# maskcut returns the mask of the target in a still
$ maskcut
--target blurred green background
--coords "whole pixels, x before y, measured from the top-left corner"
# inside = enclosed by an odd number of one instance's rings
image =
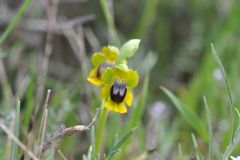
[[[212,53],[211,43],[213,43],[226,71],[234,106],[239,109],[240,99],[239,73],[240,63],[240,6],[240,1],[234,0],[133,0],[45,0],[39,1],[33,0],[21,20],[1,46],[0,58],[0,119],[8,126],[14,126],[15,112],[15,101],[18,96],[21,100],[20,129],[20,140],[30,146],[34,146],[33,142],[38,132],[45,97],[48,88],[52,90],[49,106],[49,111],[46,134],[48,135],[60,128],[63,123],[66,127],[78,124],[88,124],[96,112],[96,107],[100,107],[99,91],[85,80],[91,67],[90,58],[93,53],[100,50],[102,46],[110,44],[120,47],[127,40],[135,38],[141,39],[140,47],[134,57],[129,60],[129,65],[140,73],[139,85],[134,91],[134,103],[127,114],[121,115],[112,112],[108,118],[104,141],[103,152],[108,150],[114,135],[121,137],[134,127],[138,126],[133,135],[114,159],[154,159],[191,159],[196,157],[192,134],[194,134],[198,143],[199,151],[207,160],[209,141],[204,138],[202,133],[208,129],[208,124],[206,112],[203,101],[205,95],[209,106],[212,123],[213,135],[212,148],[213,159],[218,159],[225,150],[230,141],[232,131],[230,106],[231,106],[225,84],[223,75]],[[66,137],[56,146],[69,159],[80,159],[82,154],[86,154],[90,143],[90,131],[82,134]],[[6,0],[0,2],[0,34],[5,30],[24,1]],[[205,130],[196,129],[168,98],[159,87],[164,86],[173,92],[182,104],[201,121]],[[6,159],[11,142],[5,138],[5,134],[0,129],[0,159]],[[59,158],[52,147],[45,155],[46,159]],[[231,155],[239,154],[237,146]],[[31,122],[32,112],[36,114]],[[29,132],[29,123],[34,122],[31,127]]]

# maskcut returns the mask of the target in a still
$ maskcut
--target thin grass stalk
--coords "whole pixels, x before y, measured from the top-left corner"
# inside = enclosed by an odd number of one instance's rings
[[[226,72],[220,58],[217,53],[213,44],[214,43],[211,43],[211,47],[213,55],[219,66],[221,70],[224,80],[225,85],[227,92],[230,103],[230,111],[231,117],[232,129],[231,142],[229,143],[233,143],[233,141],[235,133],[235,122],[234,107],[233,101],[232,97],[229,83]]]
[[[47,3],[45,7],[46,7],[47,16],[48,20],[48,30],[47,34],[44,54],[43,61],[41,67],[40,73],[38,79],[38,84],[39,84],[37,93],[36,98],[36,105],[35,110],[33,114],[33,122],[35,118],[37,113],[38,113],[41,101],[43,96],[44,88],[44,83],[47,72],[49,62],[49,58],[52,53],[52,48],[53,32],[52,34],[53,27],[56,22],[56,17],[58,9],[58,6],[59,0],[49,0],[52,2],[52,6],[48,6],[50,5]],[[47,2],[49,1],[45,1]]]
[[[114,22],[114,18],[113,13],[111,15],[111,11],[109,6],[108,5],[107,0],[100,0],[101,7],[103,11],[105,19],[106,19],[107,25],[109,29],[111,37],[111,38],[114,42],[113,43],[118,46],[120,46],[120,40],[119,40],[117,32],[115,26]]]
[[[14,143],[11,138],[8,137],[7,139],[5,153],[5,159],[9,160],[13,157],[11,157],[12,155],[13,143]],[[9,122],[10,120],[9,124],[8,129],[13,132],[14,131],[15,119],[12,117],[15,115],[11,114],[10,118]]]
[[[237,131],[235,135],[234,134],[233,142],[228,145],[222,157],[222,160],[228,160],[229,158],[229,157],[236,146],[239,144],[240,140],[240,131]]]
[[[207,139],[209,139],[208,154],[208,159],[211,160],[213,157],[212,158],[213,154],[212,156],[213,141],[213,132],[212,121],[209,107],[205,96],[204,95],[203,99],[206,112],[208,124],[208,132],[209,138]]]
[[[58,152],[59,156],[63,159],[61,160],[67,160],[67,159],[64,155],[61,150],[58,150]]]
[[[29,6],[31,4],[32,0],[25,0],[25,1],[20,9],[17,13],[16,15],[8,26],[7,28],[1,36],[0,39],[0,46],[2,46],[2,45],[8,36],[12,31],[21,19],[22,19],[23,15]]]
[[[198,146],[196,138],[194,134],[192,133],[191,137],[192,135],[192,140],[194,145],[195,151],[196,160],[202,160],[200,151],[199,150],[199,146]]]
[[[144,7],[142,11],[141,10],[141,15],[138,21],[137,26],[136,26],[134,31],[133,32],[132,37],[138,37],[142,35],[144,36],[143,32],[144,33],[148,33],[147,32],[149,28],[152,24],[153,23],[155,18],[156,18],[156,14],[158,13],[158,9],[159,3],[162,1],[158,0],[145,0],[144,3]]]
[[[17,99],[16,104],[16,112],[14,128],[14,134],[17,138],[19,137],[20,121],[20,101],[21,100]],[[16,160],[18,157],[18,147],[16,143],[14,142],[13,141],[12,154],[12,160]]]
[[[39,143],[38,142],[39,146],[43,146],[42,145],[44,141],[44,138],[45,134],[47,121],[48,113],[48,105],[50,96],[51,90],[48,90],[45,102],[43,115],[42,116],[40,127],[39,134],[39,139],[38,137]],[[39,150],[38,155],[39,159],[41,159],[41,154],[42,152],[40,148],[40,152]]]
[[[178,143],[178,150],[179,160],[184,160],[183,151],[182,152],[182,147],[181,143]]]
[[[240,114],[237,108],[235,108],[236,113],[237,111],[238,119],[238,126],[236,130],[233,138],[233,142],[228,145],[223,155],[222,156],[222,160],[227,160],[234,149],[239,143],[240,141]]]

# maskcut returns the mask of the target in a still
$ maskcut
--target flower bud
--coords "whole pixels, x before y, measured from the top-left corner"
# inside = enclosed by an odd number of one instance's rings
[[[132,57],[135,53],[139,46],[140,40],[141,39],[133,39],[131,40],[130,40],[124,44],[123,45],[120,49],[120,53],[117,60],[117,63],[119,63],[123,60],[127,60],[125,59]]]

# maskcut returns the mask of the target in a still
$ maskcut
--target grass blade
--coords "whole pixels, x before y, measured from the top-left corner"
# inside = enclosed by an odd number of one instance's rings
[[[111,16],[111,12],[108,6],[107,0],[100,0],[100,4],[104,14],[105,20],[106,18],[107,25],[108,25],[111,36],[111,40],[113,40],[114,44],[118,46],[120,45],[120,41],[118,37],[114,22],[114,18],[112,14]]]
[[[158,8],[158,4],[160,3],[160,0],[146,0],[144,6],[143,11],[140,13],[142,13],[141,18],[138,22],[138,24],[132,36],[133,37],[140,37],[138,36],[143,34],[141,33],[146,33],[156,17],[157,12]]]
[[[192,138],[194,145],[196,155],[196,159],[198,160],[202,160],[202,156],[199,150],[199,149],[196,138],[194,134],[192,134]]]
[[[39,133],[39,137],[38,142],[39,140],[39,146],[42,146],[44,141],[45,134],[47,122],[48,114],[48,105],[51,91],[50,88],[47,92],[46,100],[45,101],[43,113],[40,125]],[[40,160],[41,158],[42,150],[39,150],[39,154],[38,155]]]
[[[232,125],[232,130],[233,128],[232,133],[231,142],[233,142],[233,138],[235,133],[235,122],[234,107],[233,101],[230,89],[230,87],[227,76],[226,72],[220,58],[219,57],[217,53],[213,44],[212,42],[211,45],[212,53],[220,68],[223,76],[224,77],[224,81],[227,92],[229,98],[230,104],[231,119]]]
[[[17,137],[18,139],[19,135],[20,117],[20,101],[21,100],[17,99],[16,104],[16,113],[15,122],[14,133],[15,137]],[[12,160],[17,160],[18,156],[18,145],[14,142],[13,141],[12,156]]]
[[[227,147],[222,157],[222,160],[228,160],[228,159],[230,155],[234,149],[240,142],[240,126],[239,128],[240,124],[240,114],[237,108],[234,109],[236,110],[238,117],[238,126],[234,134],[233,139]]]
[[[1,36],[0,39],[0,46],[2,45],[5,40],[15,27],[21,19],[23,16],[23,15],[29,6],[31,4],[32,0],[25,0],[24,4],[22,6],[7,28]]]
[[[58,150],[58,152],[59,156],[63,159],[61,160],[67,160],[67,159],[61,151],[62,150]]]
[[[195,129],[195,131],[199,133],[202,137],[203,138],[207,141],[208,141],[208,133],[201,120],[184,105],[172,92],[167,89],[163,87],[160,88],[164,91],[164,92],[171,100],[180,113],[186,120],[193,129]]]
[[[128,129],[131,129],[137,126],[140,121],[141,118],[145,107],[146,102],[148,95],[147,97],[149,85],[149,77],[147,74],[144,80],[143,88],[141,94],[142,92],[140,99],[137,104],[132,113],[128,122]]]
[[[213,139],[213,132],[212,121],[209,107],[205,96],[203,98],[204,104],[206,111],[207,118],[208,122],[208,129],[209,143],[209,147],[208,145],[209,149],[208,158],[210,160],[212,159],[212,155]]]
[[[228,160],[229,157],[232,152],[237,145],[239,144],[240,140],[240,131],[237,131],[234,136],[233,139],[232,143],[230,143],[227,147],[227,148],[224,153],[222,157],[222,160]]]

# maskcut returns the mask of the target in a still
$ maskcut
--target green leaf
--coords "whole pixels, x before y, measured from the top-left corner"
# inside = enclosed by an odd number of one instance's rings
[[[115,135],[110,146],[109,153],[113,151],[114,150],[114,146],[116,146],[118,138],[118,134],[115,134]]]
[[[135,129],[135,128],[133,129],[126,134],[119,142],[115,144],[115,140],[117,139],[113,140],[114,147],[113,145],[107,154],[106,159],[104,160],[111,160],[112,158],[115,154],[116,153],[120,150],[124,143],[128,141],[130,137],[133,133],[133,132]]]
[[[163,87],[160,87],[164,92],[171,100],[174,104],[177,109],[180,113],[185,119],[194,130],[198,133],[207,141],[208,141],[208,133],[202,122],[197,116],[197,115],[192,112],[176,97],[172,92],[167,89]]]

